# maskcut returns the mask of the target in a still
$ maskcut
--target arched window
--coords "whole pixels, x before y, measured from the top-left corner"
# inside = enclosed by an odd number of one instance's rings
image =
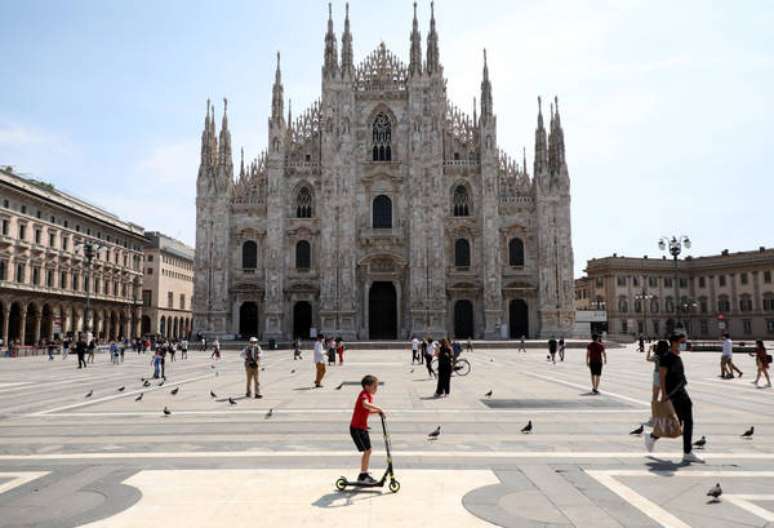
[[[653,313],[658,313],[660,308],[659,307],[659,302],[658,298],[654,298],[651,300],[650,307],[650,312]]]
[[[731,306],[729,298],[727,295],[720,295],[717,302],[718,306],[718,312],[725,313],[729,312]]]
[[[763,303],[762,301],[763,310],[767,312],[774,312],[774,293],[766,292],[763,296]]]
[[[619,312],[623,313],[627,313],[628,311],[628,302],[626,298],[624,297],[619,297],[618,306],[618,308]]]
[[[378,229],[387,229],[392,228],[392,203],[389,197],[382,195],[378,195],[373,202],[373,228]]]
[[[514,238],[509,241],[509,264],[512,266],[524,266],[524,246],[523,241],[519,238]]]
[[[675,309],[673,297],[667,297],[665,301],[665,311],[668,313],[673,313]]]
[[[372,151],[373,161],[391,161],[391,123],[389,117],[383,113],[378,113],[374,121],[372,128],[373,140]]]
[[[311,218],[313,214],[313,207],[312,193],[308,187],[304,186],[298,191],[296,202],[296,218]]]
[[[641,299],[635,299],[634,304],[634,309],[635,313],[641,313],[642,311],[642,303]]]
[[[296,245],[296,268],[304,270],[311,268],[311,247],[309,242],[305,240],[301,240]]]
[[[469,242],[465,239],[457,239],[455,243],[455,266],[460,267],[470,267],[470,247]]]
[[[470,200],[468,191],[464,185],[459,185],[454,189],[453,202],[453,216],[458,217],[469,216],[470,210]]]
[[[247,241],[243,243],[242,250],[242,269],[255,269],[257,266],[257,244],[253,241]]]
[[[739,307],[741,312],[750,312],[753,308],[753,304],[751,296],[748,294],[743,294],[739,301]]]

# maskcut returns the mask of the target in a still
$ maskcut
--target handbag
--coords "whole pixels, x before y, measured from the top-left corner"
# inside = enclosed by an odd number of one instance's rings
[[[676,414],[671,400],[652,402],[653,430],[652,434],[657,437],[662,438],[676,438],[682,436],[682,426]]]

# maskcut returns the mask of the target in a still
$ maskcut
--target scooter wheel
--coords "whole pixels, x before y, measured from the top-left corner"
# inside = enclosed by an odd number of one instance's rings
[[[336,481],[335,485],[338,491],[343,491],[346,489],[347,485],[347,481],[345,477],[341,477]]]
[[[400,483],[396,480],[391,480],[389,484],[389,490],[393,493],[397,493],[400,489]]]

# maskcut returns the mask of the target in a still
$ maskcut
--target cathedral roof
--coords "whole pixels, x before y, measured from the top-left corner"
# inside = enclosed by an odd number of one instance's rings
[[[366,57],[355,69],[355,85],[358,90],[366,91],[375,90],[405,90],[408,77],[408,68],[398,57],[387,49],[382,41],[379,46]]]

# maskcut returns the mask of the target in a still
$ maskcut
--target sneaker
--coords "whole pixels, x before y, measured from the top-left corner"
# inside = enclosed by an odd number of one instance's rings
[[[261,399],[264,397],[260,394],[256,394],[254,398],[257,399]]]
[[[359,482],[370,485],[377,484],[377,482],[370,474],[366,473],[362,478],[359,478]]]
[[[649,453],[653,452],[656,440],[657,439],[653,438],[651,434],[645,434],[644,437],[644,444],[646,449]]]
[[[683,463],[697,463],[701,464],[705,463],[705,461],[696,455],[693,452],[684,454],[683,459],[682,458]]]
[[[249,398],[251,395],[249,391],[245,393],[245,397]]]

